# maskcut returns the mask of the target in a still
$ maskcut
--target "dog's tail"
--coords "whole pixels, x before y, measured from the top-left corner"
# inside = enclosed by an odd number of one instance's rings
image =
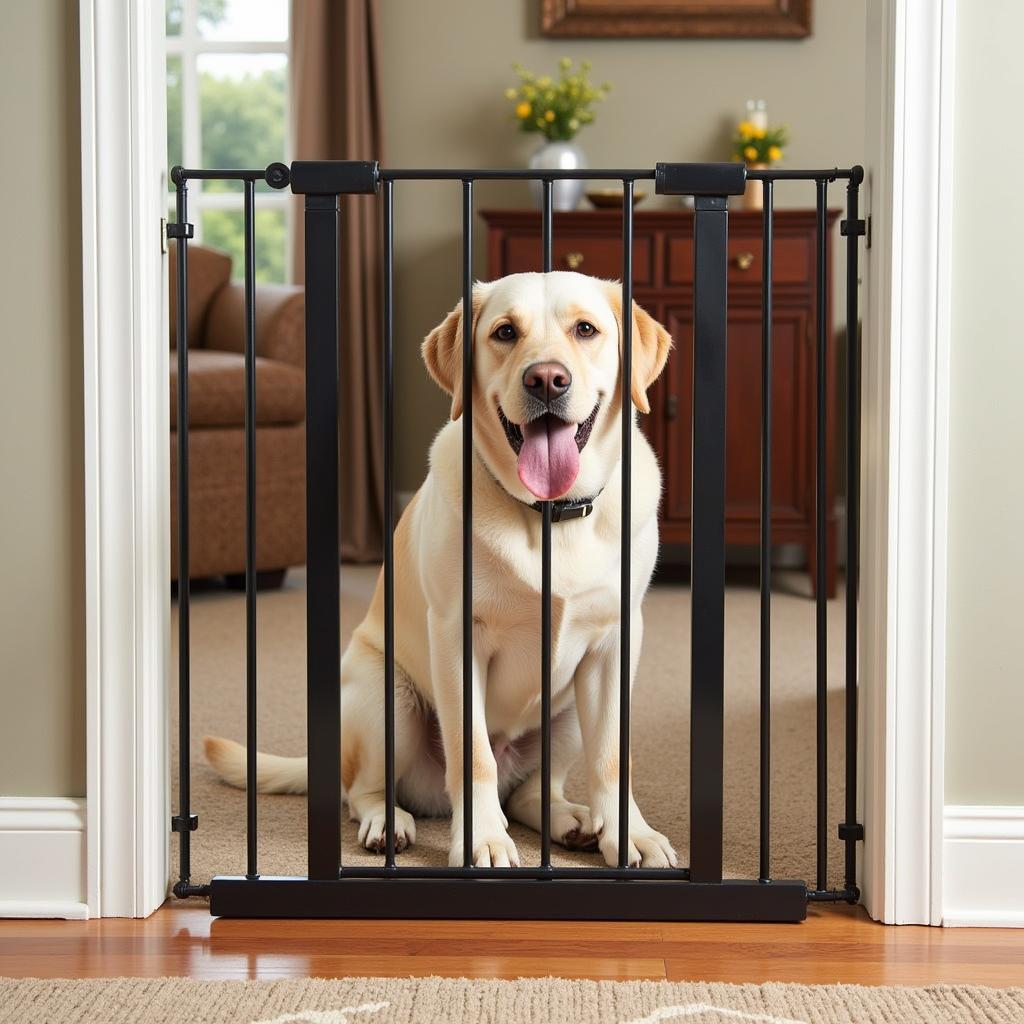
[[[263,793],[305,793],[307,789],[307,757],[286,757],[258,752],[257,757],[257,791]],[[207,736],[203,741],[206,760],[223,779],[232,786],[246,788],[246,747],[225,738]]]

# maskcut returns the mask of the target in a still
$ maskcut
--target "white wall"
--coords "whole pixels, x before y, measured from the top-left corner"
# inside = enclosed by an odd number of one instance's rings
[[[1020,129],[1024,76],[1020,47],[1024,32],[1024,5],[1017,0],[960,1],[958,8],[955,133],[954,225],[951,373],[946,790],[946,804],[1024,805],[1024,623],[1021,616],[1024,558],[1024,317],[1022,313],[1021,242],[1024,237],[1024,133]]]
[[[84,614],[81,267],[78,17],[74,0],[35,0],[4,5],[0,49],[0,131],[4,152],[3,244],[0,248],[0,307],[2,311],[3,359],[0,385],[0,669],[0,796],[77,796],[84,793]]]
[[[948,925],[1024,926],[1024,634],[1019,613],[1024,560],[1022,455],[1024,451],[1024,334],[1020,306],[1019,240],[1024,232],[1024,209],[1018,177],[1024,166],[1024,138],[1019,128],[1024,79],[1018,44],[1024,33],[1024,7],[1016,0],[989,0],[985,5],[959,0],[957,21],[953,233],[954,237],[949,436],[950,440],[945,801],[943,860],[943,922]]]

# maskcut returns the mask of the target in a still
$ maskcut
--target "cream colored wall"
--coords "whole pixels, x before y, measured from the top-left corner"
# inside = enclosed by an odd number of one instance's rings
[[[727,159],[731,128],[749,96],[766,98],[771,119],[789,124],[794,138],[786,159],[791,166],[852,163],[862,159],[865,10],[863,0],[816,0],[814,35],[803,41],[730,40],[549,40],[538,36],[537,0],[388,0],[381,4],[386,163],[392,166],[524,166],[540,137],[516,132],[502,91],[515,80],[510,65],[515,59],[538,71],[554,71],[559,55],[593,59],[595,80],[611,79],[615,90],[579,138],[592,166],[652,166],[656,161]],[[396,440],[399,488],[414,489],[423,478],[426,447],[445,417],[446,405],[425,374],[417,352],[420,339],[456,301],[460,290],[460,199],[458,184],[400,184],[396,189],[396,340],[400,431]],[[525,184],[477,185],[476,207],[526,205]],[[813,187],[778,186],[778,205],[813,205]],[[484,275],[483,225],[478,221],[477,273]],[[844,202],[841,187],[830,192],[832,206]]]
[[[987,4],[958,3],[953,226],[954,233],[950,405],[950,450],[946,790],[947,804],[1024,805],[1024,629],[1021,622],[1021,588],[1024,581],[1024,458],[1024,330],[1021,311],[1019,238],[1024,237],[1024,210],[1018,178],[1024,166],[1024,138],[1017,129],[1024,75],[1018,46],[1024,34],[1024,8],[1015,0],[991,0]]]
[[[82,795],[85,789],[81,263],[79,177],[78,18],[75,0],[36,0],[5,5],[0,45],[0,131],[4,152],[3,244],[0,248],[0,308],[3,312],[3,367],[0,379],[0,702],[0,795]]]

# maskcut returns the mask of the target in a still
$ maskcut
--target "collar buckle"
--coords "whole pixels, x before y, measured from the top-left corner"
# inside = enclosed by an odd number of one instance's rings
[[[552,507],[551,512],[552,523],[588,517],[593,511],[594,497],[581,499],[565,501],[555,501],[551,502]],[[539,512],[543,512],[543,502],[535,502],[531,507]]]

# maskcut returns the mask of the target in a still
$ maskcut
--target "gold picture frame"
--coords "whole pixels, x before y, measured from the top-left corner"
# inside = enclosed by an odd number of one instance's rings
[[[544,36],[588,38],[801,38],[809,36],[812,30],[812,0],[541,0],[541,31]]]

